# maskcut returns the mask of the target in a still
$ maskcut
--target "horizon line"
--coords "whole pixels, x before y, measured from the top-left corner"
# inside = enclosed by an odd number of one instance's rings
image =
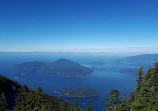
[[[118,53],[122,54],[127,53],[152,53],[152,54],[154,53],[158,53],[158,47],[124,47],[122,48],[86,48],[88,49],[84,48],[86,49],[81,48],[65,49],[59,48],[61,49],[36,49],[38,50],[34,49],[36,50],[27,49],[23,50],[25,49],[18,49],[12,50],[12,49],[4,51],[5,50],[2,50],[0,51],[1,53],[4,52],[2,53],[7,52],[30,52],[34,53],[32,52],[45,53],[43,52],[47,53],[45,52],[50,53],[113,53],[118,54]]]

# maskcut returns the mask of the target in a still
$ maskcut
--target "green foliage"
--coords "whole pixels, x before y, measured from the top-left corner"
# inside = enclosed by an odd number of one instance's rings
[[[36,91],[34,91],[29,88],[28,88],[26,84],[22,86],[20,84],[5,77],[0,75],[0,93],[3,92],[5,93],[5,96],[1,95],[3,96],[0,95],[0,108],[2,108],[4,105],[6,109],[8,109],[16,111],[60,111],[61,109],[64,111],[70,111],[72,110],[83,111],[83,109],[79,108],[77,104],[75,107],[75,105],[65,101],[64,100],[54,96],[48,95],[43,92],[41,87],[38,87]],[[11,103],[9,105],[7,108],[7,103]],[[5,109],[0,110],[1,111],[5,111]],[[14,103],[14,99],[15,101],[15,106]],[[5,97],[6,95],[6,99]],[[7,100],[9,101],[6,101]],[[13,107],[15,108],[12,108]]]
[[[155,60],[154,67],[152,70],[153,70],[152,81],[153,88],[154,92],[158,92],[158,61]]]
[[[107,101],[106,105],[107,111],[141,111],[158,111],[158,61],[155,61],[154,66],[151,68],[150,66],[149,68],[145,75],[143,75],[143,70],[142,72],[143,67],[140,68],[138,72],[137,82],[136,85],[135,89],[130,95],[128,98],[127,103],[124,97],[123,97],[124,99],[120,99],[123,101],[119,102],[118,96],[119,94],[117,90],[111,90],[111,92],[109,93],[111,97],[110,96],[110,100],[106,99]]]
[[[92,111],[90,104],[89,102],[87,109],[85,110],[88,111]]]
[[[110,97],[110,101],[107,97],[106,99],[107,103],[106,101],[106,107],[108,111],[112,111],[110,110],[115,111],[117,111],[118,107],[118,104],[120,104],[119,93],[120,92],[116,89],[111,89],[110,94],[109,92]]]
[[[35,97],[35,106],[37,110],[38,108],[38,110],[42,108],[41,106],[43,106],[46,101],[44,97],[44,93],[41,87],[39,86],[36,91],[35,94],[36,94]]]
[[[51,96],[47,95],[45,95],[41,88],[42,87],[38,87],[36,91],[34,91],[30,89],[25,85],[23,86],[22,86],[20,90],[17,98],[16,99],[16,104],[14,108],[15,111],[54,111],[52,110],[57,111],[55,110],[64,111],[70,111],[70,109],[72,106],[75,107],[75,106],[56,97]]]
[[[33,97],[32,99],[33,95],[33,94],[30,89],[27,89],[29,88],[25,85],[27,84],[23,85],[20,89],[18,96],[16,99],[16,104],[14,108],[15,111],[23,111],[27,110],[25,111],[32,110],[34,109],[34,101],[35,101]]]
[[[77,105],[73,105],[67,102],[63,101],[63,100],[56,97],[44,94],[44,92],[43,92],[41,87],[38,87],[36,91],[34,91],[30,89],[25,85],[23,86],[22,86],[20,90],[17,98],[16,99],[16,104],[14,108],[15,111],[70,111],[73,106],[73,108],[74,111],[82,111],[82,109],[78,108],[77,103],[75,104]]]
[[[158,62],[156,61],[155,60],[154,66],[153,68],[149,67],[148,71],[146,73],[143,77],[140,89],[139,88],[139,93],[138,91],[134,91],[138,94],[135,94],[134,100],[130,105],[131,111],[144,110],[151,110],[156,111],[158,109],[157,105],[158,107],[158,100],[157,96],[158,86],[158,71],[157,73],[158,69]]]
[[[20,86],[21,85],[16,82],[9,79],[5,77],[0,75],[0,95],[3,91],[6,97],[7,106],[9,106],[6,108],[11,109],[12,109],[14,105],[15,101],[14,100],[16,93],[20,87]]]
[[[118,111],[125,111],[129,110],[129,108],[126,102],[125,95],[124,93],[121,100],[121,102],[118,107]]]
[[[74,106],[74,111],[78,111],[78,104],[77,99],[76,97],[75,108]]]
[[[138,72],[137,83],[136,84],[135,93],[139,93],[142,85],[142,81],[143,77],[142,79],[143,72],[142,71],[143,67],[141,67]]]
[[[3,92],[0,96],[0,111],[7,111],[7,103],[6,98]]]

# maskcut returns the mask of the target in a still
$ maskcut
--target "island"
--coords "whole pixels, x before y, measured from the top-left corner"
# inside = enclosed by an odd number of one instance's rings
[[[56,92],[59,96],[64,97],[74,97],[77,98],[75,97],[80,98],[91,97],[95,97],[99,96],[99,92],[93,89],[87,88],[70,88],[72,89],[68,89],[62,90],[58,92]]]
[[[70,60],[64,59],[59,59],[55,61],[50,63],[46,62],[32,61],[34,62],[26,62],[13,66],[16,68],[24,71],[33,72],[41,72],[47,74],[55,74],[59,76],[66,77],[79,77],[83,78],[88,77],[89,74],[93,72],[93,70],[94,69],[83,66],[76,62]]]

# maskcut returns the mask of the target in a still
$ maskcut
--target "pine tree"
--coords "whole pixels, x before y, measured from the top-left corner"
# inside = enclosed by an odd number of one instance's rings
[[[40,107],[43,106],[46,101],[44,97],[44,93],[41,87],[39,86],[36,91],[35,94],[36,94],[35,97],[35,106],[38,110],[42,108]]]
[[[70,110],[70,111],[74,111],[74,107],[72,106]]]
[[[0,111],[7,111],[7,105],[6,98],[3,92],[0,96]]]
[[[138,95],[141,89],[142,85],[143,78],[142,77],[143,73],[142,69],[144,68],[142,67],[141,67],[138,72],[138,74],[136,86],[134,91],[130,93],[130,96],[128,98],[127,103],[130,108],[132,104],[135,100],[136,95]]]
[[[60,111],[65,111],[65,106],[66,105],[62,104],[60,106]]]
[[[74,111],[78,111],[78,104],[77,99],[76,97],[75,107]]]
[[[130,107],[132,103],[133,103],[135,99],[135,95],[134,91],[130,93],[128,98],[127,101],[128,106]]]
[[[143,67],[141,67],[138,72],[137,83],[136,84],[135,93],[139,93],[142,85],[142,83],[143,77],[142,79],[143,72],[142,71]]]
[[[33,102],[31,97],[30,99],[30,95],[32,95],[31,91],[30,91],[26,85],[25,83],[20,89],[18,96],[15,101],[16,101],[15,105],[16,104],[14,108],[15,111],[26,111],[33,110],[31,104]]]
[[[121,102],[118,107],[118,111],[128,111],[129,109],[126,103],[125,94],[124,95],[123,93]]]
[[[152,82],[154,92],[157,93],[158,93],[158,61],[155,60],[153,72],[153,76],[152,78],[153,84]]]
[[[107,101],[106,104],[107,111],[112,111],[110,110],[115,111],[117,111],[118,107],[118,104],[120,104],[119,93],[120,92],[116,89],[111,89],[110,94],[109,92],[110,97],[110,101],[107,97],[106,100]]]
[[[92,111],[90,104],[89,102],[87,109],[85,110],[88,111]]]
[[[138,72],[138,74],[136,86],[134,91],[132,92],[131,93],[129,97],[127,102],[129,106],[130,107],[134,107],[131,105],[134,105],[134,101],[136,100],[136,96],[138,96],[140,92],[142,86],[143,76],[142,78],[143,73],[142,69],[144,68],[142,67],[141,67]],[[137,102],[137,104],[138,104],[138,103]]]
[[[157,79],[158,74],[156,70],[158,69],[158,65],[156,61],[153,68],[149,67],[148,71],[146,73],[143,77],[143,81],[141,81],[141,87],[138,83],[138,79],[137,82],[136,89],[140,89],[139,90],[135,90],[136,94],[134,98],[134,100],[130,106],[131,107],[131,111],[136,111],[140,110],[145,111],[153,111],[151,110],[155,111],[158,110],[158,99],[155,92],[157,92],[157,83],[156,83],[158,79],[158,77]],[[140,70],[139,72],[141,72]],[[140,74],[139,75],[140,77]]]

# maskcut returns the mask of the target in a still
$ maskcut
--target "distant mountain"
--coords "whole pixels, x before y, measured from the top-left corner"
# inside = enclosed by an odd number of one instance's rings
[[[158,61],[158,54],[144,54],[142,55],[132,56],[124,58],[120,60],[118,60],[120,63],[134,65],[141,66],[145,66],[143,65],[147,66],[146,65],[148,66],[153,64],[154,59],[157,59]]]
[[[32,72],[39,72],[51,74],[55,74],[60,76],[69,77],[87,77],[93,70],[90,68],[83,66],[76,62],[71,61],[66,59],[61,59],[57,60],[51,63],[41,62],[36,61],[32,62],[25,62],[21,64],[16,65],[15,67],[22,70]]]
[[[124,58],[120,60],[114,62],[116,62],[121,64],[125,64],[126,66],[126,64],[130,66],[136,66],[136,68],[126,68],[120,69],[120,72],[123,73],[131,74],[135,75],[137,74],[140,67],[142,66],[145,68],[142,70],[146,71],[149,67],[150,66],[152,66],[155,59],[158,60],[158,54],[144,54],[142,55],[132,56]]]
[[[158,60],[158,54],[142,54],[144,55],[139,55],[126,57],[121,59],[115,60],[107,60],[97,61],[90,63],[93,65],[103,65],[109,63],[125,64],[139,66],[139,67],[142,66],[148,66],[153,64],[155,58],[156,59]]]
[[[59,96],[66,97],[95,97],[99,96],[99,92],[93,89],[87,88],[71,88],[73,89],[68,89],[62,90],[59,92],[57,92]]]

